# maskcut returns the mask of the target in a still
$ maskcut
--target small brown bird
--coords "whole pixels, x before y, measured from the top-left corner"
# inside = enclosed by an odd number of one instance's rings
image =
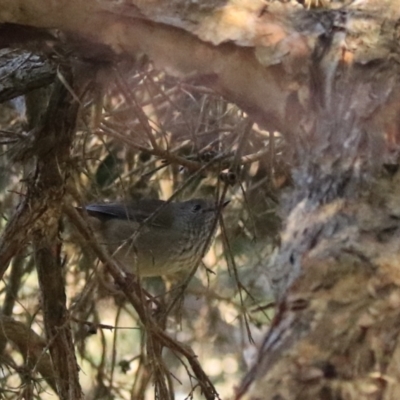
[[[106,245],[115,258],[130,272],[145,277],[167,275],[183,270],[189,271],[204,255],[210,246],[215,232],[217,214],[218,208],[214,202],[202,199],[195,199],[182,202],[168,202],[152,199],[147,199],[132,203],[89,204],[85,207],[90,217],[90,222],[100,242]],[[226,201],[221,205],[225,207],[230,201]],[[207,239],[209,244],[206,249]]]

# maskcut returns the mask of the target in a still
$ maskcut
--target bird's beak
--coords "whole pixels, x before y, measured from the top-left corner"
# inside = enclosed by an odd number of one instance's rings
[[[224,208],[229,204],[231,200],[225,200],[222,204],[222,208]]]
[[[203,211],[210,212],[216,212],[219,208],[219,203],[218,205],[212,207],[212,208],[206,209]],[[230,202],[230,200],[227,200],[223,202],[220,209],[221,210],[227,206]]]

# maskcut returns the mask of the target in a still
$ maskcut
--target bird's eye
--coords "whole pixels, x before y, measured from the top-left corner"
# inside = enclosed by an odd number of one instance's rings
[[[195,204],[193,207],[193,211],[196,212],[200,210],[201,209],[201,205],[199,204]]]

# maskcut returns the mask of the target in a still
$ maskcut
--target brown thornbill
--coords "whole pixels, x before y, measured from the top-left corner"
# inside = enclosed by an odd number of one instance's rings
[[[100,242],[106,245],[115,258],[123,265],[128,272],[145,277],[167,275],[185,270],[189,271],[207,252],[215,233],[218,207],[213,201],[202,199],[196,199],[180,202],[168,202],[152,199],[146,199],[132,203],[119,203],[91,204],[84,207],[90,217],[92,227]],[[225,207],[230,201],[225,201],[221,207]]]

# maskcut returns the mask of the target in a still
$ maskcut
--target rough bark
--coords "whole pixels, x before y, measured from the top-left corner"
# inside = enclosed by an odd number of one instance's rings
[[[22,53],[8,50],[0,51],[0,102],[6,101],[27,93],[31,91],[50,84],[54,81],[55,73],[55,67],[41,59],[37,55],[27,52]]]
[[[292,146],[299,163],[294,175],[296,187],[284,202],[286,216],[281,245],[270,272],[274,282],[278,299],[277,314],[260,352],[259,360],[238,389],[238,397],[244,394],[253,399],[397,399],[399,395],[399,320],[400,282],[398,278],[399,237],[398,175],[384,169],[384,164],[397,164],[399,146],[399,35],[400,1],[357,1],[340,11],[308,12],[285,5],[268,6],[245,2],[225,2],[216,9],[213,2],[203,11],[184,7],[186,2],[137,2],[126,12],[127,7],[103,2],[78,2],[24,1],[23,13],[18,0],[4,2],[0,15],[0,21],[46,28],[55,27],[108,46],[117,53],[134,55],[139,51],[146,52],[161,68],[184,77],[196,78],[241,106],[267,128],[281,131]]]
[[[28,365],[33,368],[32,376],[35,371],[39,372],[53,390],[56,391],[56,382],[53,368],[50,357],[46,352],[46,341],[22,323],[14,320],[10,317],[2,315],[0,318],[0,346],[4,347],[7,342],[12,342],[14,346],[16,346],[25,359]]]
[[[304,195],[291,212],[284,233],[284,243],[276,261],[276,267],[288,271],[288,265],[299,269],[288,290],[284,292],[271,329],[262,346],[257,364],[247,376],[238,394],[242,394],[253,381],[249,398],[310,399],[395,399],[399,397],[398,340],[400,331],[398,302],[400,298],[397,264],[400,249],[399,234],[399,209],[397,201],[399,194],[399,176],[384,172],[368,178],[368,183],[357,183],[348,193],[348,184],[356,179],[353,174],[341,190],[336,185],[337,177],[328,182],[309,174],[314,180],[313,189]],[[322,187],[325,194],[316,194]]]
[[[83,397],[78,376],[79,369],[75,355],[71,329],[66,306],[65,286],[62,274],[59,237],[59,222],[61,215],[61,209],[60,204],[63,198],[68,171],[69,154],[75,129],[76,118],[79,105],[63,82],[58,80],[55,84],[44,119],[43,124],[36,135],[33,150],[37,160],[36,179],[31,182],[30,189],[28,193],[28,201],[34,204],[39,201],[44,207],[43,213],[35,225],[32,234],[36,265],[42,297],[42,304],[46,333],[52,361],[57,379],[58,396],[62,399],[79,399]],[[70,87],[74,87],[71,72],[65,67],[63,74]]]
[[[78,374],[78,369],[66,305],[66,297],[61,265],[59,230],[59,223],[61,216],[61,209],[68,172],[69,154],[75,127],[78,105],[64,83],[69,81],[70,89],[74,87],[69,68],[65,67],[59,73],[63,78],[63,83],[59,78],[55,83],[46,113],[38,126],[20,143],[14,158],[24,161],[34,158],[36,162],[35,172],[28,179],[27,191],[24,200],[3,233],[0,248],[2,264],[0,271],[4,272],[11,257],[21,251],[27,244],[28,240],[32,240],[35,254],[35,260],[41,291],[45,330],[54,373],[52,387],[56,387],[60,399],[78,399],[82,397]]]

